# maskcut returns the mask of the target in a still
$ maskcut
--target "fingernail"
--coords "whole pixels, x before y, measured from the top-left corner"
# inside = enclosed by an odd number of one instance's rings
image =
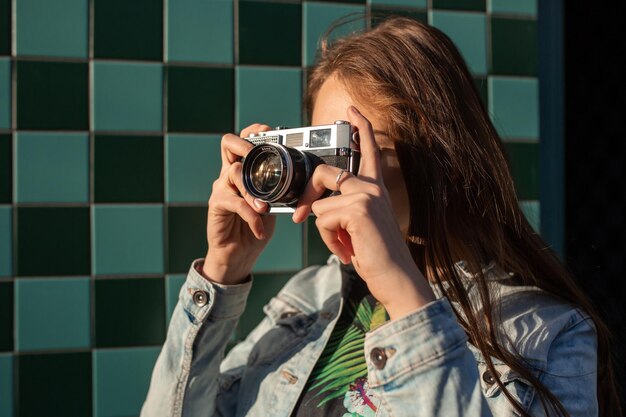
[[[266,203],[260,200],[255,198],[253,201],[254,206],[258,209],[260,210],[265,208],[266,207]]]

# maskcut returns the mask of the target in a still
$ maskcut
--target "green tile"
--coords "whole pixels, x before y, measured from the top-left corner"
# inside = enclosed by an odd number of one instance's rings
[[[239,67],[236,72],[237,122],[237,129],[240,130],[253,123],[263,123],[273,126],[283,126],[296,127],[301,125],[302,83],[302,74],[301,69],[249,67]]]
[[[87,417],[92,415],[92,379],[91,352],[81,352],[79,353],[30,354],[19,355],[14,358],[17,364],[16,407],[19,411],[19,417]]]
[[[427,0],[368,0],[373,5],[396,6],[406,7],[427,8]]]
[[[167,275],[165,280],[166,292],[166,315],[167,323],[169,324],[172,314],[178,302],[180,289],[184,283],[186,278],[186,274],[178,274],[176,275]]]
[[[385,20],[391,17],[395,17],[397,16],[409,18],[420,22],[428,25],[428,15],[425,10],[407,9],[398,9],[386,7],[376,6],[372,6],[371,23],[372,27],[376,27]]]
[[[239,64],[268,65],[282,65],[301,66],[301,37],[302,25],[301,4],[285,3],[275,3],[252,0],[239,0]]]
[[[95,206],[93,210],[93,260],[93,270],[95,274],[163,274],[163,207],[159,205],[140,206],[126,205],[124,206]]]
[[[88,0],[60,0],[52,2],[45,0],[21,0],[16,3],[16,50],[18,55],[77,57],[87,58],[88,46]]]
[[[277,215],[276,229],[273,237],[257,261],[253,269],[254,273],[271,272],[299,271],[303,266],[303,250],[302,246],[303,236],[303,226],[292,222],[290,215]]]
[[[15,281],[16,341],[16,350],[22,351],[50,349],[90,348],[90,287],[89,278],[74,278],[60,279],[46,278],[44,279],[19,279]]]
[[[95,139],[94,174],[94,196],[96,202],[162,202],[164,193],[163,140],[162,136],[118,136],[96,135]]]
[[[0,129],[11,129],[11,60],[8,58],[0,58]]]
[[[197,258],[204,258],[207,252],[206,226],[207,224],[207,207],[205,203],[202,207],[168,207],[168,233],[169,265],[168,272],[173,273],[183,273],[188,271],[192,261]]]
[[[231,64],[233,63],[233,0],[170,0],[168,4],[167,33],[168,38],[167,53],[169,61],[201,62]]]
[[[517,194],[519,200],[536,200],[539,196],[539,147],[538,143],[526,142],[506,142],[505,146],[508,156],[510,170],[513,177]]]
[[[0,0],[0,55],[11,55],[11,34],[12,30],[11,25],[11,0]]]
[[[285,274],[255,274],[251,291],[247,301],[246,308],[238,324],[236,335],[237,340],[242,340],[257,326],[264,316],[263,307],[269,302],[272,297],[276,295],[292,276],[290,272]]]
[[[17,274],[21,276],[39,276],[90,275],[90,242],[89,211],[88,207],[19,207],[17,211]]]
[[[432,0],[432,7],[435,9],[448,9],[461,10],[482,11],[486,11],[486,0]]]
[[[232,132],[234,124],[234,71],[230,68],[211,68],[168,66],[168,130],[176,132]]]
[[[93,99],[94,113],[94,130],[151,131],[162,131],[162,123],[163,69],[161,64],[139,63],[98,62],[94,63],[94,95]]]
[[[13,355],[9,354],[0,354],[0,416],[7,417],[13,416]]]
[[[96,346],[101,347],[118,347],[156,345],[162,344],[165,338],[165,301],[164,278],[139,278],[137,279],[98,279],[95,283],[95,324]]]
[[[533,228],[537,233],[541,233],[541,222],[540,201],[522,201],[519,203],[522,211]]]
[[[488,82],[486,77],[475,77],[474,80],[474,84],[483,103],[486,109],[488,108]]]
[[[16,136],[16,201],[21,202],[88,202],[89,194],[89,139],[87,134],[71,133],[28,133],[18,132]]]
[[[451,38],[461,53],[467,64],[470,70],[473,74],[480,75],[487,73],[487,56],[486,19],[484,14],[460,12],[435,11],[430,14],[431,24],[442,31]]]
[[[115,58],[152,60],[161,61],[163,54],[163,0],[94,0],[94,53],[96,58]]]
[[[13,161],[12,152],[12,138],[10,134],[0,134],[0,203],[12,203],[12,182],[13,184],[12,175],[13,177],[12,170]]]
[[[14,284],[10,281],[0,282],[0,351],[13,351],[14,343],[13,344],[14,332],[13,333],[14,326]]]
[[[536,20],[498,18],[492,16],[491,23],[491,34],[492,42],[491,51],[492,73],[499,75],[523,75],[532,76],[537,74],[538,57],[537,46],[537,25]]]
[[[349,15],[358,13],[363,15],[365,12],[365,6],[359,5],[313,3],[306,2],[303,6],[303,22],[304,26],[303,30],[304,42],[304,65],[308,66],[314,64],[318,43],[320,39],[332,25],[336,21],[341,18]],[[357,21],[353,22],[341,26],[332,31],[331,39],[347,35],[355,31],[361,30],[365,27],[365,22],[362,18]]]
[[[13,231],[12,222],[12,211],[11,207],[0,207],[0,277],[12,275],[12,229]]]
[[[488,0],[488,8],[489,12],[493,13],[516,14],[532,16],[537,16],[537,0]]]
[[[306,226],[307,230],[307,235],[306,239],[307,243],[307,265],[321,265],[326,264],[327,260],[331,254],[331,253],[321,238],[318,230],[315,224],[315,217],[311,216],[307,220]]]
[[[147,394],[153,368],[161,348],[135,348],[133,349],[98,350],[93,351],[94,381],[94,408],[96,417],[119,417],[139,415],[143,403]]]
[[[88,63],[52,62],[17,61],[17,126],[21,129],[47,129],[88,130]]]
[[[166,140],[166,198],[168,202],[207,202],[209,197],[213,181],[219,177],[221,166],[221,158],[220,149],[221,137],[216,135],[167,135]]]
[[[510,139],[520,138],[527,139],[538,139],[539,135],[539,87],[537,79],[505,77],[490,77],[488,79],[489,101],[489,110],[495,125],[499,133],[503,138]]]

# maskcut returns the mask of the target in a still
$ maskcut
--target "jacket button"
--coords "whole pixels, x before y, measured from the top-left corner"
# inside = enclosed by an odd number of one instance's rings
[[[204,291],[200,290],[196,290],[193,294],[192,298],[194,303],[199,307],[201,307],[205,306],[208,302],[208,294]]]
[[[488,370],[483,373],[482,378],[485,383],[489,385],[494,385],[492,384],[496,383],[496,379],[491,371]],[[500,374],[496,372],[497,377],[501,376],[500,375]]]
[[[298,314],[298,312],[294,311],[286,311],[281,314],[280,319],[287,319],[292,317]]]
[[[370,358],[372,362],[377,369],[383,369],[386,363],[387,357],[385,351],[381,348],[376,347],[378,348],[373,348],[371,352],[370,353]]]

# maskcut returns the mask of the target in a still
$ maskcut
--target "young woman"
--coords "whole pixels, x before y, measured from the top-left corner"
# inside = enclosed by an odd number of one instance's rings
[[[479,98],[465,64],[450,40],[437,30],[407,19],[389,19],[373,29],[323,46],[318,63],[310,75],[307,97],[312,126],[347,119],[359,130],[361,161],[357,176],[324,164],[316,168],[292,218],[302,223],[312,211],[322,239],[334,255],[325,266],[309,268],[296,275],[265,309],[266,317],[252,333],[223,359],[226,344],[245,306],[252,267],[273,233],[275,218],[265,214],[268,205],[247,195],[241,180],[241,159],[253,146],[236,135],[225,135],[222,141],[222,169],[209,201],[207,233],[209,248],[206,259],[195,261],[181,290],[165,344],[157,362],[142,416],[233,416],[616,416],[620,413],[607,346],[607,331],[581,292],[520,211],[499,138]],[[241,137],[270,128],[255,124],[241,132]],[[339,195],[319,199],[326,190],[340,191]]]

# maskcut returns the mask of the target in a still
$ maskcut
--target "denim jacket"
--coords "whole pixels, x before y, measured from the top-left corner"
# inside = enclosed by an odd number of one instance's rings
[[[321,354],[343,307],[341,294],[342,280],[338,259],[332,256],[327,265],[308,268],[297,274],[264,308],[265,317],[255,330],[224,357],[225,348],[244,309],[251,282],[229,287],[215,284],[203,278],[193,265],[181,290],[164,345],[154,368],[149,391],[141,412],[142,417],[161,416],[211,417],[216,416],[256,416],[289,417],[318,358]],[[400,319],[388,322],[366,335],[364,347],[369,385],[382,400],[376,415],[382,417],[514,416],[518,414],[496,384],[480,352],[470,344],[447,299],[441,298]],[[589,318],[572,306],[559,302],[534,287],[508,285],[510,276],[491,264],[484,272],[500,299],[500,312],[507,348],[521,355],[538,378],[562,403],[572,416],[596,416],[598,412],[596,394],[596,332]],[[508,390],[532,416],[545,416],[539,397],[531,386],[502,362],[494,359],[496,369]],[[470,296],[472,292],[471,274],[465,273],[461,262],[458,266],[465,275]]]

